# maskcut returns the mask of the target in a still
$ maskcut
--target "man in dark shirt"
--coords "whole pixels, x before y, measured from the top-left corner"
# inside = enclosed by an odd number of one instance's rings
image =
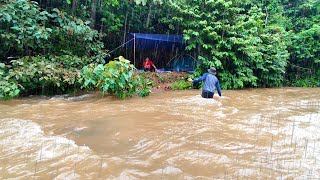
[[[205,98],[213,98],[214,94],[215,87],[216,88],[218,93],[221,98],[222,95],[221,90],[218,78],[214,75],[216,75],[216,70],[214,67],[210,67],[212,68],[208,69],[208,73],[205,73],[204,75],[197,79],[193,80],[190,77],[188,80],[193,82],[196,83],[202,81],[204,81],[204,83],[202,91],[202,97]]]

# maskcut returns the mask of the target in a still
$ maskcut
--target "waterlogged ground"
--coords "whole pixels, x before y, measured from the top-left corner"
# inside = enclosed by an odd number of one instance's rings
[[[201,99],[199,90],[179,91],[160,93],[154,93],[145,98],[136,97],[126,100],[120,100],[109,97],[102,98],[96,95],[87,95],[79,97],[32,97],[4,102],[0,102],[0,179],[10,178],[31,179],[188,179],[320,179],[320,89],[294,88],[282,88],[280,89],[257,89],[230,91],[223,91],[223,98]]]

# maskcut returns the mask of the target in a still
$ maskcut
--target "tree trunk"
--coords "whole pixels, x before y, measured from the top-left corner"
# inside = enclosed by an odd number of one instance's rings
[[[90,18],[91,20],[90,27],[93,28],[95,27],[96,17],[97,0],[92,0],[91,3],[91,14]]]
[[[124,27],[123,41],[123,45],[126,41],[126,37],[127,29],[126,30],[127,26],[128,12],[128,10],[126,13]]]
[[[266,28],[268,24],[268,18],[269,14],[267,8],[265,8],[266,12],[265,25]]]
[[[152,5],[150,5],[147,17],[146,26],[147,31],[149,27],[151,13]]]
[[[102,21],[100,29],[100,34],[99,39],[101,42],[102,39],[104,26],[103,22]]]
[[[72,3],[72,14],[75,16],[76,7],[77,1],[78,0],[73,0]]]

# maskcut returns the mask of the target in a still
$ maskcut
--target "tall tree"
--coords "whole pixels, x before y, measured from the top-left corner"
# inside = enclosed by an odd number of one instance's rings
[[[96,19],[97,5],[97,0],[91,0],[91,9],[90,18],[91,22],[90,23],[90,27],[93,28],[95,27]]]

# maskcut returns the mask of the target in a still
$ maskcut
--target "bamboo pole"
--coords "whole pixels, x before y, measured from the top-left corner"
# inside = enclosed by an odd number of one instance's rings
[[[136,44],[135,46],[136,41],[135,34],[134,32],[134,67],[135,65],[136,57],[135,53],[136,49]]]

